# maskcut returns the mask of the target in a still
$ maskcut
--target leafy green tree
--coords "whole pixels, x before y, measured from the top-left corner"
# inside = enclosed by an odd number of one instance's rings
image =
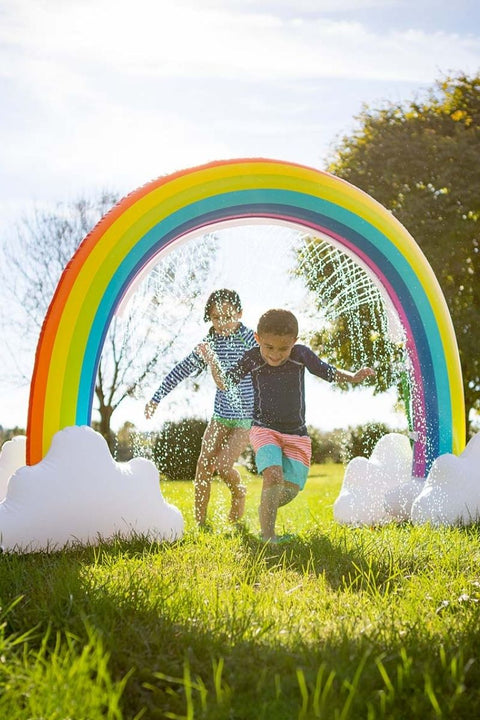
[[[405,104],[390,104],[379,109],[365,107],[358,118],[358,127],[351,136],[343,138],[333,152],[329,170],[367,192],[392,212],[414,237],[432,266],[445,296],[456,332],[462,366],[465,390],[467,429],[470,409],[480,409],[480,354],[478,350],[478,330],[480,326],[479,237],[480,200],[480,74],[472,77],[459,74],[438,82],[426,92],[424,99],[417,99]]]

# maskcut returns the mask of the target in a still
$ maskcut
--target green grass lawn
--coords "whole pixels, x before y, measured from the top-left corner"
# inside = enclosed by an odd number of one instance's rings
[[[248,499],[244,530],[234,531],[227,525],[228,497],[222,484],[215,483],[211,504],[211,532],[199,531],[193,523],[193,489],[191,483],[160,483],[166,499],[181,508],[186,520],[185,538],[173,544],[151,544],[140,537],[130,542],[118,540],[95,548],[77,548],[62,553],[0,556],[1,633],[0,638],[0,717],[12,720],[79,720],[153,718],[284,720],[302,719],[447,718],[480,718],[480,568],[479,527],[434,529],[428,526],[390,525],[379,529],[342,527],[333,521],[332,508],[344,474],[341,466],[313,466],[306,490],[279,512],[278,530],[297,533],[296,539],[284,546],[266,546],[259,541],[257,511],[261,482],[247,475]]]
[[[312,527],[312,524],[321,519],[332,519],[332,507],[340,489],[344,473],[344,466],[336,463],[325,465],[315,465],[311,467],[307,484],[303,492],[290,504],[279,510],[277,526],[277,532],[302,533]],[[164,497],[181,510],[185,520],[187,534],[195,529],[193,509],[194,495],[193,484],[162,481],[161,487]],[[230,494],[224,483],[216,480],[213,484],[208,516],[209,522],[214,531],[222,533],[231,530],[227,521],[230,502]],[[248,473],[244,468],[240,468],[247,487],[247,502],[244,522],[250,533],[259,535],[258,511],[261,489],[261,478]]]

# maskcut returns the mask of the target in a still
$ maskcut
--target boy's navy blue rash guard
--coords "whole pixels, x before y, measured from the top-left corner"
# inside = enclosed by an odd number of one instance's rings
[[[253,381],[254,397],[253,425],[267,427],[286,434],[308,435],[305,420],[305,391],[304,384],[305,368],[311,373],[329,382],[335,381],[337,368],[321,360],[308,346],[296,344],[286,362],[279,366],[271,366],[262,358],[259,347],[255,347],[246,352],[241,360],[225,374],[227,383],[237,385],[246,374],[250,373]]]

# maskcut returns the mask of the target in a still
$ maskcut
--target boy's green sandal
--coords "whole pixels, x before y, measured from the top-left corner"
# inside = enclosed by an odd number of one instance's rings
[[[298,537],[294,534],[283,534],[285,535],[277,536],[273,537],[266,540],[260,536],[261,541],[267,544],[275,544],[275,545],[288,543],[296,539]]]

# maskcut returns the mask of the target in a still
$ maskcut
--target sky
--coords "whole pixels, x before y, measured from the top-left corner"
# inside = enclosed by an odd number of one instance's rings
[[[375,109],[387,102],[408,102],[447,74],[479,72],[480,66],[480,7],[476,0],[460,0],[450,3],[427,0],[140,0],[131,3],[120,0],[0,0],[0,237],[12,232],[15,222],[36,207],[46,207],[109,189],[122,195],[161,175],[214,160],[243,157],[264,157],[301,163],[323,170],[333,147],[343,135],[351,133],[364,103]],[[7,384],[0,386],[0,425],[25,424],[28,389],[14,390]]]

